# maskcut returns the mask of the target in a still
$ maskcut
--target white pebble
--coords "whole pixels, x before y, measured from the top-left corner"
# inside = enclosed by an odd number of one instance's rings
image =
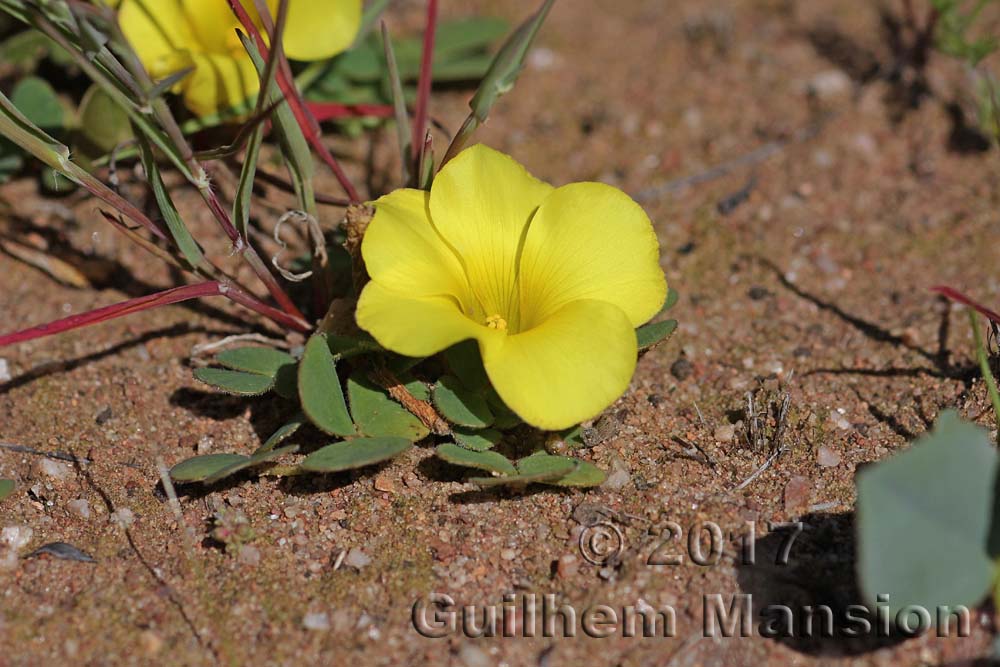
[[[89,519],[91,515],[91,511],[89,503],[86,499],[79,498],[81,499],[70,500],[67,504],[69,511],[79,518],[85,520]]]
[[[302,624],[306,629],[316,631],[328,631],[330,628],[330,622],[327,613],[308,613],[303,618]]]
[[[817,455],[817,464],[823,467],[834,467],[840,464],[841,460],[840,454],[824,445],[819,448]]]
[[[72,473],[72,469],[68,464],[47,458],[43,458],[36,461],[34,468],[35,474],[45,476],[55,480],[63,480],[69,477]]]
[[[121,508],[114,511],[110,516],[110,521],[122,528],[128,529],[135,521],[135,516],[132,510],[128,508]]]
[[[33,528],[26,526],[6,526],[0,532],[0,542],[4,543],[12,550],[18,550],[24,547],[31,541],[33,534]]]
[[[714,432],[714,438],[717,442],[724,443],[729,443],[735,438],[735,426],[731,424],[728,424],[717,427]]]
[[[351,548],[348,552],[342,564],[359,569],[371,564],[371,557],[361,550],[357,548]]]
[[[9,370],[9,366],[7,360],[3,358],[0,358],[0,382],[6,382],[11,381],[12,377]]]
[[[630,475],[626,470],[618,469],[611,473],[602,485],[602,487],[614,490],[621,489],[629,483],[631,479]]]

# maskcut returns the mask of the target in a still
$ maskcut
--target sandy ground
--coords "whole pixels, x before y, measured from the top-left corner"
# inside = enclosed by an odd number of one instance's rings
[[[859,2],[577,0],[557,3],[524,76],[480,136],[555,184],[596,178],[636,195],[657,225],[667,279],[680,293],[678,334],[642,359],[632,387],[598,424],[596,443],[579,454],[612,472],[612,483],[592,491],[477,492],[459,470],[434,461],[429,443],[374,471],[287,481],[247,478],[209,488],[182,489],[180,525],[159,485],[156,461],[171,465],[198,452],[251,451],[289,414],[278,400],[241,401],[208,392],[191,378],[191,346],[246,329],[224,302],[166,309],[1,351],[11,378],[0,381],[0,442],[76,454],[90,463],[54,465],[41,457],[0,449],[0,476],[17,479],[20,491],[0,505],[0,526],[27,526],[33,531],[22,553],[51,541],[68,542],[94,557],[94,564],[34,557],[0,570],[0,665],[85,664],[219,664],[686,665],[961,665],[985,654],[992,637],[990,608],[975,611],[968,636],[791,638],[760,636],[760,609],[828,605],[838,614],[857,598],[853,569],[854,471],[902,447],[948,406],[987,425],[990,419],[964,316],[927,292],[930,285],[944,281],[995,305],[1000,299],[991,234],[996,228],[998,162],[995,150],[980,152],[956,126],[947,105],[970,103],[967,74],[953,62],[935,58],[927,71],[930,93],[914,108],[899,109],[895,86],[870,71],[890,71],[893,60],[875,8]],[[167,286],[172,279],[98,221],[92,201],[41,202],[25,181],[5,187],[4,233],[32,227],[72,262],[88,267],[96,289],[76,290],[1,254],[3,330],[16,329]],[[475,622],[427,639],[413,627],[414,604],[431,619],[442,594],[461,607],[507,606],[513,637],[470,638]],[[771,443],[747,445],[747,393],[772,411],[789,396],[781,454],[751,482],[743,483],[769,459]],[[547,596],[577,613],[576,638],[542,637],[526,637],[522,600]],[[583,623],[650,609],[669,610],[672,637],[628,637],[625,623],[595,625],[589,636]],[[706,604],[752,603],[750,637],[709,626]],[[584,559],[579,544],[599,529],[624,545],[618,557],[597,566]],[[491,13],[515,19],[528,11],[524,2],[445,3],[448,14]],[[226,548],[210,537],[215,514],[245,523],[247,549]],[[431,112],[452,129],[464,117],[466,92],[436,96]],[[774,562],[789,533],[774,523],[803,522],[785,566]],[[368,146],[336,140],[360,175]],[[390,169],[391,132],[375,142],[376,168]],[[749,155],[716,178],[683,180]],[[205,211],[185,200],[188,218],[207,227]]]

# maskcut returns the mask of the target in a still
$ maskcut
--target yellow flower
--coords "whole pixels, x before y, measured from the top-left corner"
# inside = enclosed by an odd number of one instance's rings
[[[236,34],[239,25],[226,0],[122,0],[119,11],[119,23],[124,34],[153,78],[158,81],[190,66],[195,70],[178,84],[174,92],[182,93],[187,106],[198,116],[206,116],[240,104],[259,90],[259,79],[255,68]],[[282,43],[288,58],[307,61],[329,58],[350,46],[360,26],[362,0],[290,0]],[[250,15],[260,27],[253,0],[240,0]],[[278,0],[266,0],[272,16],[276,16]]]
[[[555,188],[534,178],[513,158],[478,144],[460,153],[437,174],[430,192],[403,188],[379,199],[362,244],[362,254],[371,279],[362,292],[357,309],[357,323],[387,349],[408,356],[428,356],[466,339],[476,339],[489,380],[505,403],[528,423],[550,431],[565,428],[597,415],[627,389],[637,361],[636,328],[656,314],[666,297],[666,282],[660,266],[657,237],[645,212],[623,192],[601,183],[577,183]]]

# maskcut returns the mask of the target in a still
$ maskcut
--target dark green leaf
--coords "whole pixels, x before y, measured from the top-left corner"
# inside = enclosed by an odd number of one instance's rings
[[[30,76],[18,81],[11,93],[10,100],[21,113],[39,127],[50,133],[64,126],[64,110],[55,91],[47,81],[35,76]]]
[[[254,455],[266,452],[272,451],[275,447],[295,433],[301,426],[305,424],[307,419],[304,414],[300,412],[295,415],[290,421],[282,426],[269,437],[254,453]]]
[[[436,448],[436,455],[443,460],[452,464],[480,469],[502,475],[517,475],[517,471],[512,462],[498,452],[490,451],[475,451],[450,443],[445,443]]]
[[[474,392],[462,385],[458,379],[453,376],[443,376],[435,386],[432,394],[433,402],[441,414],[449,421],[460,426],[475,428],[482,428],[490,425],[493,421],[494,417],[484,396]]]
[[[492,108],[498,99],[512,88],[523,66],[527,54],[535,38],[551,7],[553,0],[545,0],[538,11],[521,25],[507,40],[497,54],[470,103],[473,113],[480,123],[485,122]]]
[[[679,299],[679,293],[674,288],[669,288],[664,304],[660,311],[660,313],[666,312],[675,306]]]
[[[606,472],[589,462],[576,459],[570,459],[576,462],[577,466],[575,470],[564,476],[559,479],[544,483],[566,487],[595,487],[601,485],[607,478]]]
[[[84,94],[79,107],[79,129],[83,154],[95,158],[108,153],[134,137],[128,115],[104,90],[94,83]]]
[[[198,380],[222,391],[236,395],[253,396],[264,394],[274,386],[274,379],[263,375],[225,369],[213,368],[199,368],[194,371],[194,377]]]
[[[489,386],[489,380],[483,365],[478,345],[475,340],[466,340],[447,348],[444,352],[445,359],[452,374],[456,376],[464,386],[473,391],[479,392]]]
[[[212,454],[193,457],[175,465],[169,472],[170,476],[173,481],[181,483],[202,481],[208,477],[236,463],[250,460],[247,456],[225,453],[227,454]]]
[[[547,474],[551,480],[558,479],[574,471],[581,461],[573,458],[551,455],[541,451],[521,459],[517,463],[517,469],[520,474],[529,476]]]
[[[226,477],[228,477],[245,469],[267,463],[285,454],[295,453],[299,447],[298,445],[289,445],[289,446],[263,451],[259,450],[250,457],[239,461],[235,461],[228,466],[218,470],[203,480],[205,484],[212,484]]]
[[[284,351],[266,347],[242,347],[223,351],[216,355],[216,360],[219,364],[231,369],[263,375],[276,378],[282,367],[296,365],[296,359]]]
[[[502,438],[502,432],[492,429],[483,429],[479,430],[467,429],[460,427],[453,428],[453,436],[458,444],[468,449],[476,451],[485,451],[491,449],[499,443]]]
[[[416,417],[391,398],[386,391],[372,382],[360,372],[356,372],[347,382],[348,394],[351,412],[360,434],[371,437],[400,437],[415,442],[424,438],[430,433],[427,427]]]
[[[963,421],[952,411],[940,415],[932,432],[920,438],[906,450],[857,473],[858,500],[856,521],[859,548],[857,569],[862,592],[870,604],[877,603],[876,596],[886,595],[891,617],[910,604],[929,610],[960,606],[975,606],[988,592],[994,579],[994,562],[986,548],[993,507],[998,458],[985,430]]]
[[[678,326],[677,320],[672,319],[663,321],[646,324],[636,329],[636,333],[639,349],[642,350],[650,348],[665,340],[671,336]]]
[[[380,438],[359,438],[333,444],[318,450],[306,457],[300,465],[301,469],[314,472],[335,472],[367,466],[395,457],[410,448],[412,442],[403,438],[384,437]]]
[[[16,490],[16,485],[14,481],[9,479],[0,479],[0,502],[12,494]]]
[[[355,429],[349,414],[331,350],[325,334],[316,334],[311,337],[307,343],[299,368],[298,379],[299,395],[303,411],[315,425],[326,433],[343,436],[354,435]]]

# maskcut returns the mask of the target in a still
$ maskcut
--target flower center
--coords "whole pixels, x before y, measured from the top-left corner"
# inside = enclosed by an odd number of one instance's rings
[[[507,330],[507,322],[500,314],[495,314],[486,318],[486,327],[503,331]]]

